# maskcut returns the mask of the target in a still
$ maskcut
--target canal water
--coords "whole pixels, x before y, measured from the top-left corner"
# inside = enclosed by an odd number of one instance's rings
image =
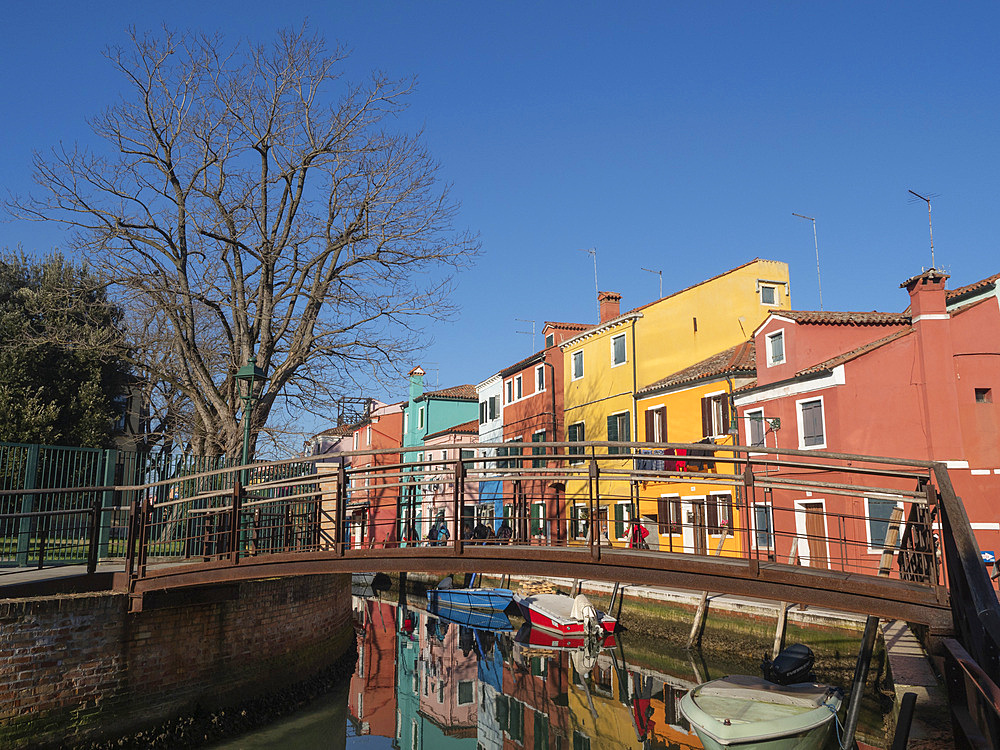
[[[412,596],[405,604],[370,596],[353,597],[358,656],[356,670],[348,683],[297,713],[262,730],[212,747],[232,749],[279,748],[288,750],[330,748],[404,750],[500,750],[506,748],[545,750],[597,750],[601,748],[682,750],[703,747],[678,708],[682,695],[700,682],[736,673],[759,675],[761,656],[771,638],[764,623],[751,626],[710,620],[705,649],[694,655],[684,648],[691,617],[668,626],[649,618],[633,619],[630,629],[591,649],[580,649],[528,629],[519,618],[501,615],[491,622],[473,622],[474,628],[427,611],[424,599]],[[816,680],[849,688],[860,633],[821,629],[794,632],[795,639],[808,643],[817,654]],[[869,686],[858,737],[869,747],[886,747],[882,723],[892,703]]]

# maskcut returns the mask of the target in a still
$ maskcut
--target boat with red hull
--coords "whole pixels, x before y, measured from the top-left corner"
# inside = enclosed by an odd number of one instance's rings
[[[514,595],[514,600],[526,621],[533,627],[562,635],[583,635],[589,632],[615,633],[617,625],[617,619],[603,612],[596,610],[584,596],[572,597],[562,594],[538,594],[530,596]]]

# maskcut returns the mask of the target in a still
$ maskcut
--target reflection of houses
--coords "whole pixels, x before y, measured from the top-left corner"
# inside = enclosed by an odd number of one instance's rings
[[[347,516],[352,547],[380,547],[395,542],[399,493],[397,472],[387,469],[379,472],[378,467],[389,467],[399,463],[400,455],[398,451],[402,440],[402,403],[387,405],[373,400],[367,414],[353,429],[350,447],[351,451],[390,451],[382,453],[362,453],[351,457],[350,464]]]
[[[395,737],[396,712],[396,630],[391,627],[394,620],[395,608],[391,603],[356,597],[354,601],[355,612],[354,617],[361,625],[358,635],[358,661],[351,681],[348,699],[348,710],[355,722],[357,734]]]
[[[529,357],[502,370],[499,374],[502,386],[503,404],[503,420],[502,439],[507,445],[499,451],[504,456],[532,456],[528,458],[500,458],[499,467],[524,470],[523,478],[504,482],[504,497],[505,515],[518,517],[522,524],[516,530],[519,538],[532,537],[553,541],[565,539],[564,482],[551,471],[555,466],[538,457],[552,451],[531,444],[562,441],[564,437],[563,420],[563,356],[558,344],[590,326],[547,322],[543,329],[545,348]]]
[[[424,369],[416,367],[409,373],[409,398],[403,407],[403,439],[402,444],[404,448],[423,448],[425,436],[477,419],[478,401],[475,386],[463,385],[431,392],[424,393]],[[414,467],[404,484],[399,514],[402,534],[409,536],[413,530],[425,539],[433,521],[422,507],[424,490],[422,484],[426,480]],[[403,453],[403,463],[424,462],[425,452],[420,449]]]
[[[430,720],[444,736],[454,739],[475,738],[479,697],[478,666],[470,629],[428,616],[422,641],[421,660],[422,681],[424,685],[420,702],[420,714]],[[425,747],[440,747],[436,743]]]
[[[1000,490],[1000,415],[995,399],[1000,387],[1000,325],[995,276],[957,290],[945,290],[947,275],[932,269],[903,282],[911,303],[906,313],[850,312],[774,312],[755,332],[757,381],[736,395],[742,443],[790,449],[839,451],[947,462],[957,494],[962,497],[982,549],[995,550],[1000,544],[994,499]],[[776,492],[755,498],[751,543],[759,549],[784,557],[794,536],[798,538],[798,557],[807,564],[826,567],[838,558],[875,565],[895,501],[876,497],[832,495],[818,490],[812,493]],[[867,549],[835,549],[824,540],[844,537],[867,540]],[[846,533],[825,525],[832,520],[817,511],[848,514]],[[863,482],[849,475],[823,479],[855,486]]]
[[[571,747],[571,717],[567,703],[568,679],[568,657],[565,651],[515,646],[513,650],[513,660],[503,676],[503,694],[497,696],[498,722],[503,734],[505,748],[534,747]]]
[[[640,440],[653,443],[697,443],[708,440],[716,446],[735,443],[736,425],[731,413],[732,390],[750,383],[755,373],[754,346],[751,340],[719,353],[640,390],[636,402]],[[650,475],[649,481],[641,482],[638,493],[641,519],[650,533],[647,540],[651,547],[671,551],[716,552],[722,542],[722,554],[740,553],[743,536],[735,531],[745,526],[740,514],[737,490],[730,486],[691,479],[675,481]],[[683,470],[732,475],[736,469],[732,463],[706,461],[704,456],[687,455],[687,449],[649,449],[650,458],[637,461],[636,468],[657,471]],[[731,458],[734,454],[712,450],[716,458]]]
[[[627,313],[620,313],[620,294],[600,292],[600,324],[563,342],[565,388],[564,417],[567,441],[631,442],[641,432],[637,424],[636,401],[638,390],[746,340],[750,332],[773,310],[788,309],[788,266],[780,262],[757,259]],[[626,483],[605,478],[615,469],[633,468],[630,459],[601,466],[607,470],[599,485],[601,500],[599,510],[601,526],[616,544],[626,543],[635,489]],[[580,509],[587,504],[587,483],[569,480],[566,490],[572,536],[584,538],[588,525],[580,522]]]
[[[473,481],[465,482],[462,503],[463,517],[457,527],[452,516],[455,482],[455,462],[459,459],[471,459],[475,457],[475,448],[469,447],[476,442],[479,435],[477,421],[469,421],[425,436],[423,502],[424,513],[435,523],[447,522],[452,536],[467,532],[470,536],[474,523],[474,514],[478,500],[478,483]]]

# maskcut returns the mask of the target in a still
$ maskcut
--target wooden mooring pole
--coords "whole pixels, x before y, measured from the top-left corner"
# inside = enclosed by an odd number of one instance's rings
[[[789,606],[788,602],[783,601],[780,604],[776,629],[772,653],[772,660],[776,658],[780,652],[784,647],[787,623],[787,617]],[[788,564],[792,564],[796,558],[799,538],[796,536],[793,540],[790,552],[788,558]]]
[[[700,646],[701,639],[704,627],[704,623],[707,612],[709,591],[704,591],[701,596],[687,644],[688,649]],[[722,530],[722,535],[715,551],[715,556],[720,556],[725,541],[728,535],[729,527],[725,525]]]

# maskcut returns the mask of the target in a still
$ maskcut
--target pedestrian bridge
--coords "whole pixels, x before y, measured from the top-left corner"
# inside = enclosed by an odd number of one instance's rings
[[[137,485],[0,491],[5,542],[0,551],[9,564],[42,566],[86,560],[92,574],[100,563],[118,562],[112,587],[129,595],[136,611],[150,595],[173,600],[204,596],[226,582],[274,577],[357,572],[487,573],[600,580],[722,593],[823,607],[925,624],[943,640],[955,721],[965,722],[964,737],[981,730],[1000,738],[996,684],[988,677],[1000,667],[1000,611],[966,514],[944,464],[816,451],[780,451],[756,447],[621,443],[532,443],[528,455],[508,443],[353,453],[266,463],[171,477]],[[986,713],[974,722],[966,707],[976,704]]]

